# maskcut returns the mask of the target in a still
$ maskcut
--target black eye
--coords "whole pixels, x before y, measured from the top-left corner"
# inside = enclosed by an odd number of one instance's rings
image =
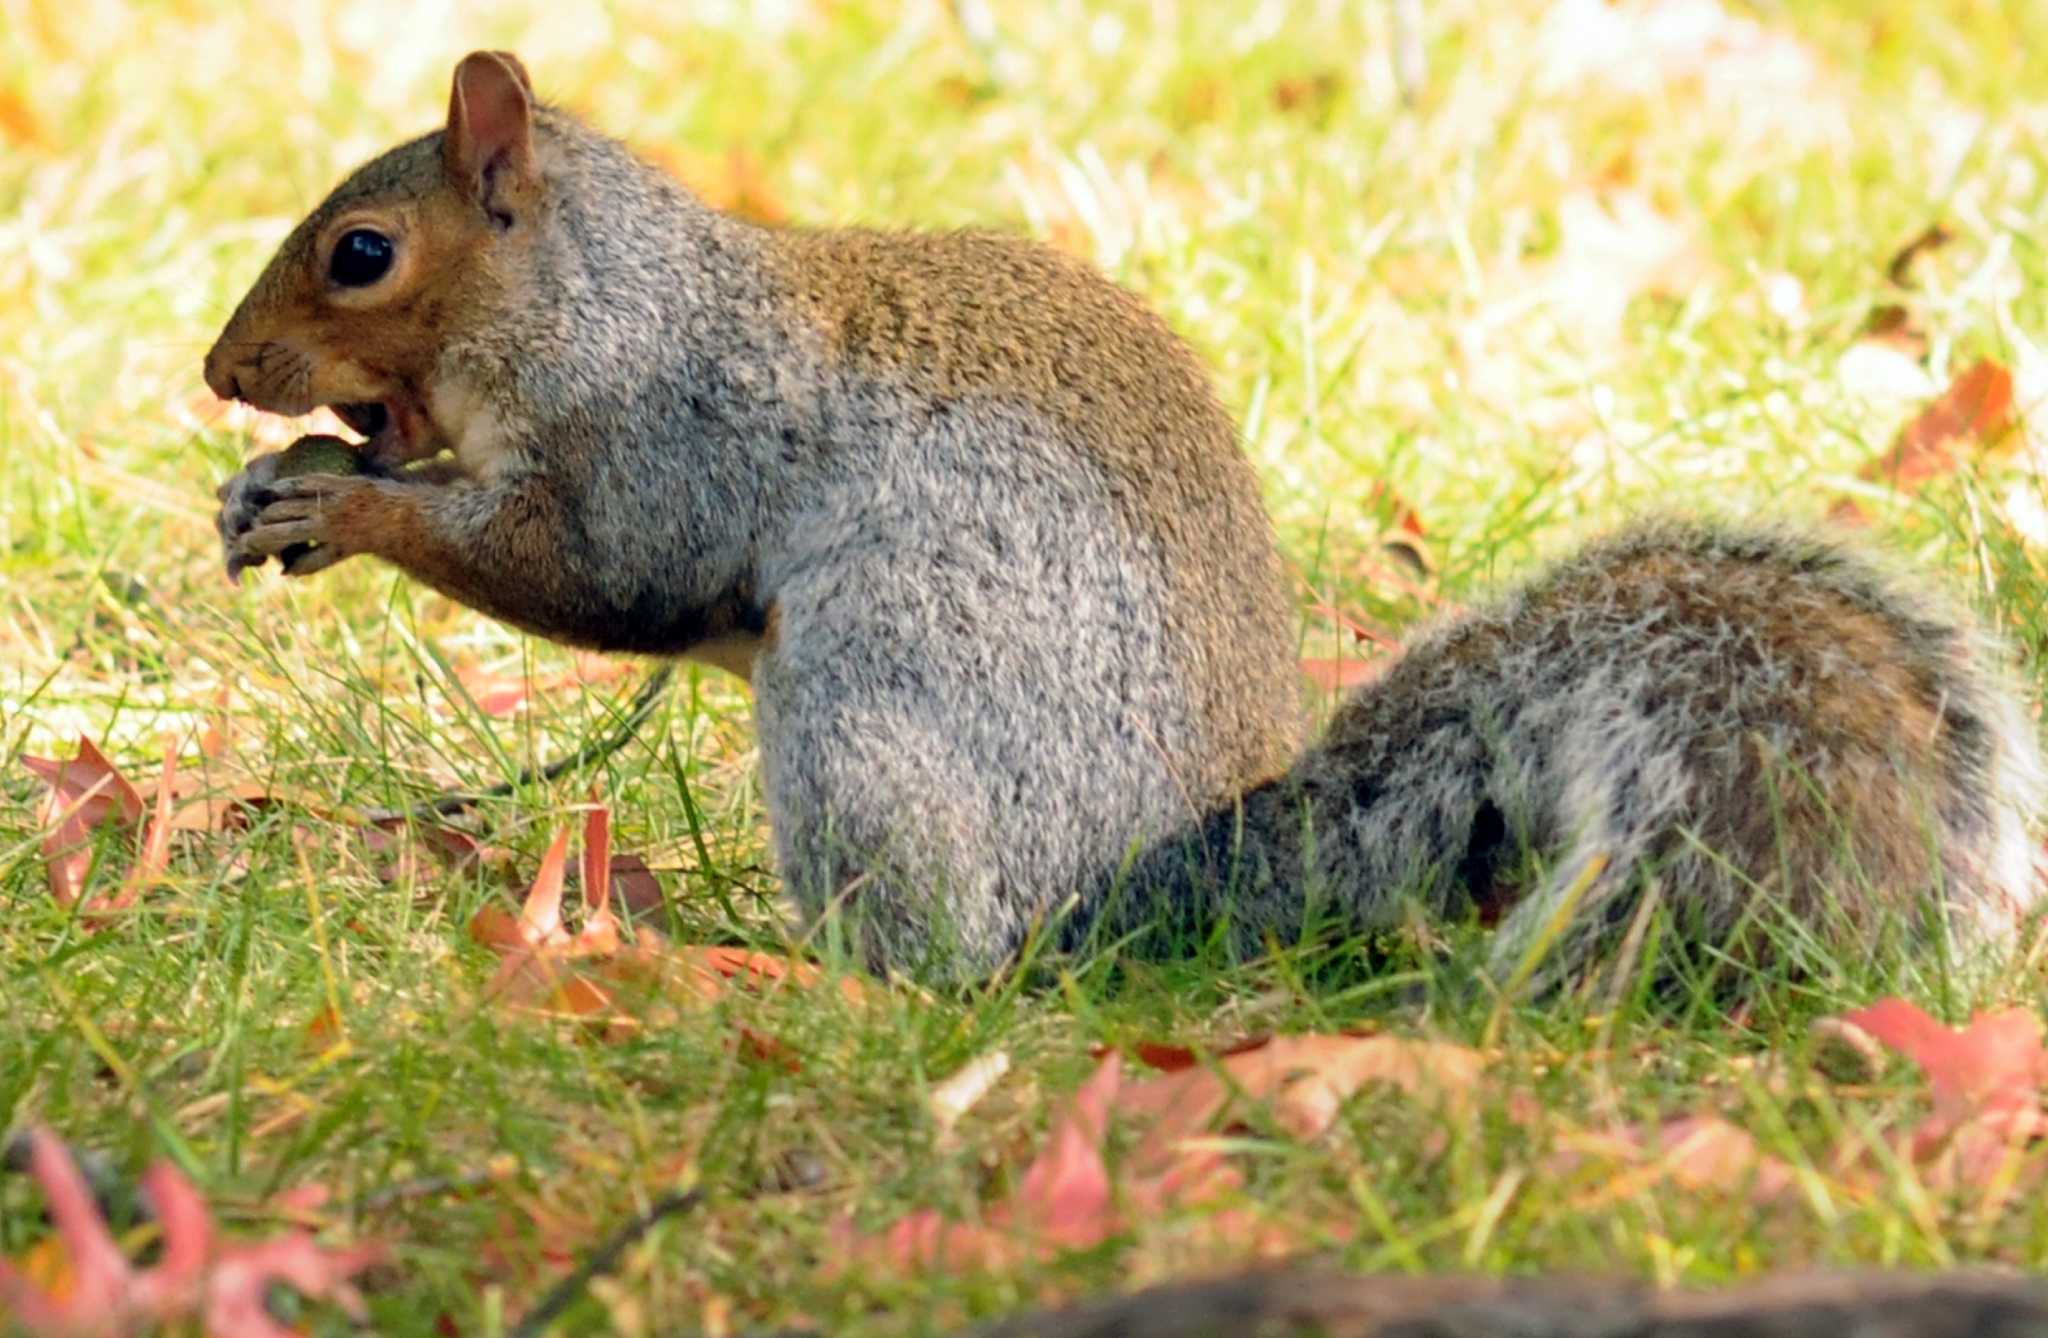
[[[330,278],[343,287],[363,287],[374,283],[387,273],[392,263],[395,250],[392,240],[380,232],[360,228],[347,231],[336,244],[330,262]]]

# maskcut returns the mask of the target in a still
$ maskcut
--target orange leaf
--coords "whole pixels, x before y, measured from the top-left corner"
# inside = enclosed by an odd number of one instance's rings
[[[495,718],[511,715],[523,705],[529,693],[529,683],[524,675],[513,676],[496,673],[471,664],[457,666],[456,677],[464,690],[484,714]]]
[[[177,758],[174,744],[166,743],[165,764],[157,782],[154,811],[145,831],[141,854],[136,864],[117,892],[89,904],[95,910],[122,909],[134,902],[142,892],[161,878],[169,866],[169,840],[172,830],[173,797],[176,778]]]
[[[520,912],[520,935],[527,943],[537,946],[553,944],[566,939],[561,912],[561,903],[566,871],[566,862],[570,832],[565,828],[558,831],[545,854]]]
[[[1957,377],[1945,392],[1903,430],[1889,452],[1860,471],[1863,479],[1886,480],[1906,492],[1957,469],[1967,449],[1997,446],[2013,427],[2013,377],[2008,368],[1985,358]]]
[[[479,909],[468,924],[471,937],[505,956],[487,989],[490,997],[529,1011],[602,1019],[613,1036],[659,1022],[679,1003],[705,1003],[717,998],[732,978],[758,985],[786,980],[807,989],[825,978],[817,967],[769,954],[724,947],[669,947],[658,932],[642,926],[630,947],[610,906],[615,871],[624,868],[653,883],[643,862],[612,855],[609,809],[593,802],[586,812],[579,870],[585,904],[580,927],[571,934],[562,912],[569,831],[557,832],[517,916],[493,904]],[[843,978],[838,984],[849,1001],[864,999],[859,982]]]

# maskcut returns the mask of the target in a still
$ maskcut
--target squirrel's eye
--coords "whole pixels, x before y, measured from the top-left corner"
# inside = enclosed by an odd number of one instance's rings
[[[370,229],[360,228],[345,232],[336,244],[330,262],[330,277],[335,283],[347,287],[363,287],[374,283],[385,275],[391,267],[395,249],[392,240],[384,234]]]

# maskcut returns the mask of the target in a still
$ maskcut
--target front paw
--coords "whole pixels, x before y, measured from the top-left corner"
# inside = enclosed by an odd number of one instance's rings
[[[392,486],[384,481],[358,476],[311,474],[282,478],[273,476],[266,482],[254,482],[230,495],[224,487],[221,525],[231,577],[276,555],[288,576],[307,576],[367,549],[368,520],[384,501],[379,489]],[[270,457],[264,457],[253,463],[248,474]]]
[[[261,564],[268,557],[240,552],[241,541],[255,523],[261,511],[273,498],[271,488],[278,478],[286,453],[276,452],[258,457],[220,486],[215,493],[222,506],[216,518],[216,528],[222,542],[229,580],[238,582],[243,569]]]

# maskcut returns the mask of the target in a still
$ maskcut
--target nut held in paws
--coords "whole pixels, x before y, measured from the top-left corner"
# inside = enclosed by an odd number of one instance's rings
[[[331,435],[316,434],[301,437],[283,452],[276,468],[274,478],[288,478],[311,474],[357,475],[364,472],[363,462],[356,448],[344,439]]]

